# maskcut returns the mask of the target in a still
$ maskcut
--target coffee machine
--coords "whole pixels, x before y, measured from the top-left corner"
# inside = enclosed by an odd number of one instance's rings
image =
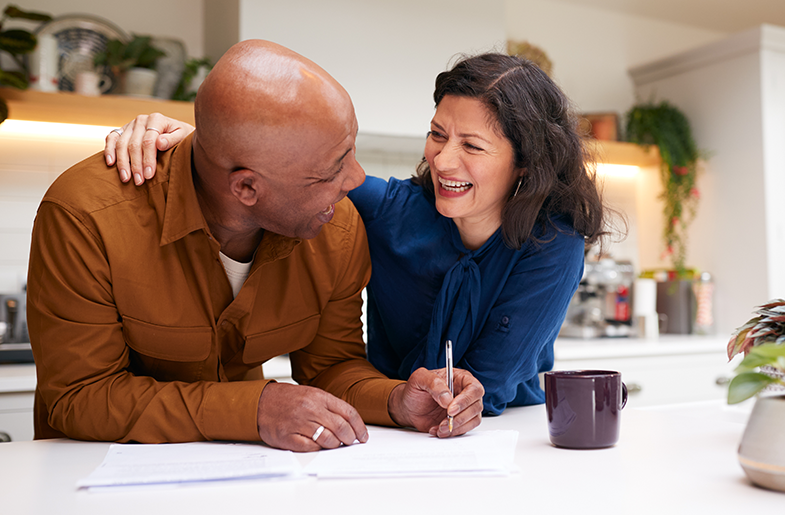
[[[633,335],[631,301],[631,292],[634,279],[633,265],[627,261],[617,261],[607,258],[596,261],[585,261],[584,272],[578,288],[570,302],[565,320],[559,333],[560,337],[590,338],[603,337],[628,337]]]
[[[0,293],[0,363],[18,363],[33,362],[33,357],[29,342],[26,317],[26,295],[24,291],[19,293]]]

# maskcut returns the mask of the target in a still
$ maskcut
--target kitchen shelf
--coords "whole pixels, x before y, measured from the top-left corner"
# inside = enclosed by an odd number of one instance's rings
[[[626,165],[644,167],[659,166],[661,161],[657,147],[653,145],[645,147],[632,143],[616,141],[610,141],[590,140],[589,147],[593,152],[598,162],[607,164]]]
[[[121,126],[141,114],[156,112],[190,123],[194,125],[193,103],[155,99],[146,99],[114,95],[105,95],[97,97],[89,97],[71,93],[49,93],[27,90],[0,88],[0,97],[5,99],[9,107],[9,119],[63,123],[110,126]],[[632,143],[592,140],[590,145],[598,161],[603,163],[646,167],[659,165],[660,161],[656,147],[644,148]],[[357,141],[358,150],[374,152],[397,152],[421,154],[424,146],[424,137],[367,134],[359,133]]]
[[[140,114],[156,112],[193,124],[194,122],[193,103],[186,102],[113,95],[105,95],[97,97],[84,96],[73,93],[51,93],[28,90],[19,90],[8,88],[0,88],[0,97],[6,100],[9,110],[9,119],[74,124],[112,126],[122,126]]]

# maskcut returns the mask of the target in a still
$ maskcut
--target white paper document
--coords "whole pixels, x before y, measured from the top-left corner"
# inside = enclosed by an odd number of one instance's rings
[[[375,430],[369,427],[369,439],[367,443],[338,448],[334,450],[320,451],[314,460],[305,469],[306,473],[322,478],[344,478],[393,477],[507,475],[514,471],[514,457],[518,435],[518,431],[472,431],[462,436],[444,439],[432,437],[427,434],[400,430]]]
[[[261,445],[200,442],[195,443],[146,445],[136,444],[112,444],[102,463],[88,476],[77,482],[77,487],[102,487],[167,484],[246,478],[280,478],[302,474],[300,463],[291,452],[272,449]]]

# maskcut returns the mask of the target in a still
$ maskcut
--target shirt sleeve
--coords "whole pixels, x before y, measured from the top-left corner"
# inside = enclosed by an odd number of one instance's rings
[[[112,295],[112,275],[101,240],[89,221],[70,212],[66,207],[45,200],[40,206],[33,229],[28,281],[28,323],[38,377],[38,392],[48,414],[47,424],[72,439],[152,443],[208,440],[260,440],[257,425],[258,400],[265,385],[265,381],[231,382],[201,381],[190,383],[178,381],[164,382],[129,372],[130,352],[124,340],[122,323]]]
[[[404,381],[390,380],[367,361],[362,334],[362,299],[361,295],[370,278],[371,264],[365,229],[356,211],[352,210],[352,221],[342,241],[343,255],[342,270],[330,300],[322,312],[317,335],[308,346],[290,354],[293,379],[299,383],[321,388],[344,400],[356,408],[366,424],[395,425],[388,412],[387,403],[392,390]]]
[[[553,345],[563,322],[570,301],[580,281],[583,272],[584,242],[581,236],[558,233],[554,240],[541,246],[519,260],[505,284],[478,338],[469,348],[457,366],[468,369],[485,387],[484,412],[491,415],[501,414],[508,404],[521,405],[544,403],[543,393],[539,385],[539,372],[552,369],[553,363]]]

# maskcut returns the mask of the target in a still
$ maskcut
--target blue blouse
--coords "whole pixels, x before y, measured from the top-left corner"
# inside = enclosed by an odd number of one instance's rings
[[[405,379],[418,367],[433,369],[445,367],[444,341],[452,339],[455,366],[470,371],[485,387],[484,412],[495,416],[509,406],[544,403],[544,393],[539,385],[538,373],[553,368],[553,343],[563,322],[569,302],[582,277],[584,258],[584,238],[563,220],[556,220],[558,231],[550,227],[547,234],[537,236],[548,243],[527,242],[520,250],[509,249],[504,243],[500,229],[479,249],[471,251],[464,247],[456,224],[436,211],[433,197],[409,180],[390,179],[389,183],[379,178],[367,177],[365,183],[348,194],[362,216],[367,232],[372,263],[372,274],[368,288],[367,324],[368,358],[374,366],[389,377]]]

